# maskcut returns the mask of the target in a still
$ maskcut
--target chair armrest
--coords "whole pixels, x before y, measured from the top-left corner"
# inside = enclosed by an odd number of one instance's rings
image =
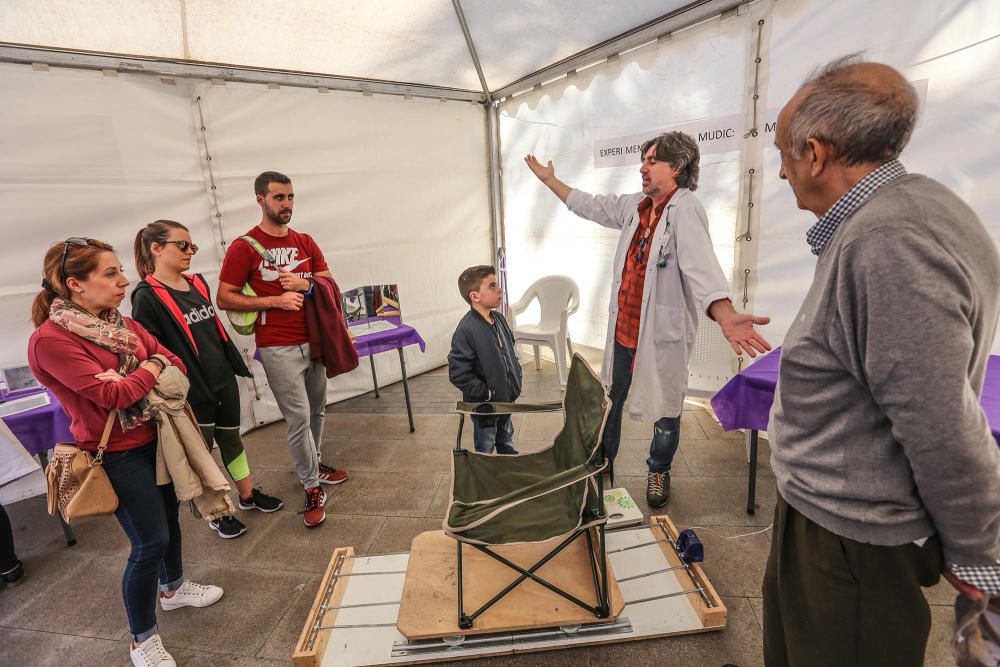
[[[515,316],[525,311],[530,304],[536,297],[536,292],[533,290],[529,290],[516,302],[510,305],[511,313]]]
[[[480,402],[476,403],[456,402],[456,413],[478,416],[508,415],[512,414],[525,413],[555,412],[563,410],[563,403],[558,401],[533,404],[497,402]]]

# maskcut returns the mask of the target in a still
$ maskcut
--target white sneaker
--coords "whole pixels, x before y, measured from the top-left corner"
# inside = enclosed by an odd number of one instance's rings
[[[171,598],[160,596],[161,608],[165,611],[187,606],[198,607],[205,607],[213,604],[223,597],[223,588],[212,585],[202,585],[186,580]]]
[[[160,636],[157,634],[152,636],[134,648],[130,648],[130,655],[132,663],[135,667],[176,667],[176,662],[163,646]]]

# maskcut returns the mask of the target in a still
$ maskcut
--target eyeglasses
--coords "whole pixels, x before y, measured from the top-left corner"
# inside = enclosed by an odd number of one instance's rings
[[[187,241],[181,240],[179,241],[165,241],[164,244],[176,244],[181,252],[186,252],[190,249],[193,255],[198,252],[199,248],[197,245]]]
[[[70,245],[85,247],[91,244],[91,239],[84,237],[72,237],[65,240],[60,265],[60,276],[64,281],[68,277],[66,271],[66,262]]]

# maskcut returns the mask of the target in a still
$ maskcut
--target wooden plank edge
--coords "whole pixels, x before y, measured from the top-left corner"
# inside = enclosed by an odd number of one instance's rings
[[[702,624],[705,628],[713,628],[724,627],[727,622],[727,608],[709,580],[700,564],[695,563],[690,566],[696,574],[706,595],[712,603],[711,607],[707,606],[698,592],[687,594],[689,601],[701,620]],[[662,524],[672,540],[676,541],[679,536],[679,532],[668,515],[658,515],[650,518],[651,525],[655,528]],[[659,544],[671,566],[683,565],[680,557],[668,543]],[[693,580],[685,569],[674,571],[683,588],[699,588],[699,583]],[[654,538],[659,539],[658,531],[653,530]]]
[[[330,610],[329,613],[320,614],[321,608],[326,602],[324,596],[342,554],[345,560],[340,572],[347,573],[352,570],[355,556],[353,547],[342,547],[334,550],[321,582],[312,606],[308,614],[301,634],[293,652],[293,664],[297,667],[320,667],[332,630],[319,630],[312,649],[305,647],[313,625],[320,619],[324,625],[330,625],[335,621],[338,610]],[[339,578],[334,587],[328,603],[333,607],[342,601],[349,579]]]

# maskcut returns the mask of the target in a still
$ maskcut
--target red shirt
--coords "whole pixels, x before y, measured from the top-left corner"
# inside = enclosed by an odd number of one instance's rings
[[[98,380],[94,376],[109,369],[117,370],[119,365],[118,355],[47,320],[29,337],[28,360],[35,377],[55,395],[71,420],[70,430],[78,446],[82,449],[93,451],[97,449],[110,412],[130,406],[149,393],[155,384],[155,378],[149,371],[139,368],[120,381]],[[108,452],[135,448],[153,441],[157,434],[155,423],[149,422],[128,431],[123,431],[119,421],[115,419],[107,448]],[[164,347],[138,323],[125,317],[126,326],[139,337],[139,348],[135,356],[142,362],[154,354],[161,354],[186,373],[186,368],[178,357]]]
[[[640,217],[638,226],[628,249],[622,275],[622,280],[618,296],[618,313],[615,334],[615,340],[622,346],[633,349],[637,348],[644,284],[647,265],[652,249],[652,241],[655,230],[663,211],[676,189],[654,210],[651,197],[647,197],[640,202],[637,209]]]
[[[219,278],[223,282],[240,287],[248,282],[258,296],[279,296],[285,292],[278,280],[278,269],[289,271],[300,277],[311,278],[314,273],[328,271],[328,266],[319,247],[309,235],[289,229],[286,237],[271,236],[257,226],[246,233],[256,240],[274,256],[275,264],[265,263],[259,253],[246,241],[238,239],[231,244],[224,259]],[[270,347],[300,345],[308,342],[304,309],[293,311],[270,309],[261,313],[255,328],[256,347]]]

